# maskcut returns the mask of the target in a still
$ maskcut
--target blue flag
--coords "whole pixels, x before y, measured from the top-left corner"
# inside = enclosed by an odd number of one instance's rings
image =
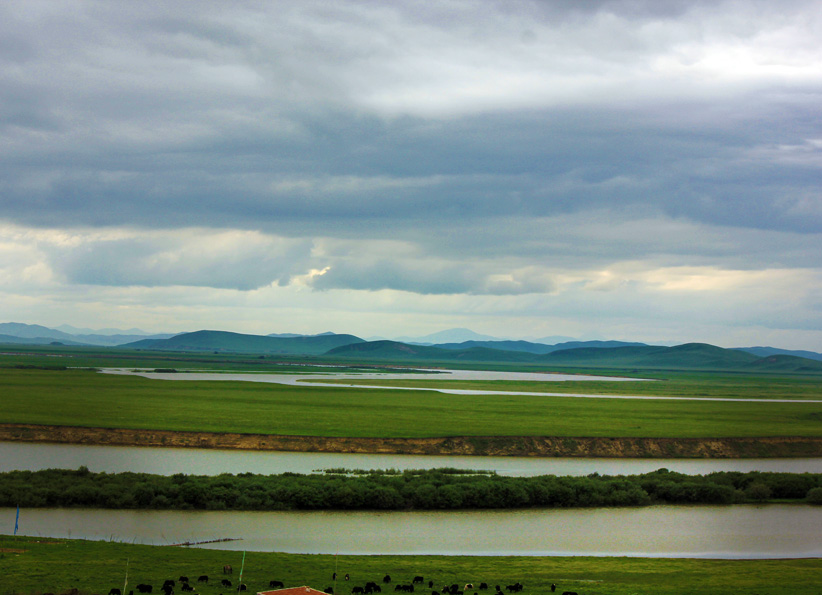
[[[16,536],[18,530],[18,526],[20,511],[19,504],[17,508],[14,531],[14,535]]]

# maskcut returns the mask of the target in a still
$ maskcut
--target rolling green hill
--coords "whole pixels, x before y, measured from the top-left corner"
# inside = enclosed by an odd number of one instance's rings
[[[764,346],[754,347],[734,348],[739,350],[748,352],[761,357],[765,357],[775,355],[786,355],[822,361],[822,353],[820,353],[804,350],[789,350]]]
[[[211,351],[231,353],[302,355],[319,355],[337,347],[357,343],[364,343],[363,339],[347,334],[328,334],[313,336],[285,337],[275,337],[243,334],[220,331],[202,330],[161,340],[142,340],[121,346],[120,348],[168,351]]]
[[[571,343],[574,347],[540,353],[518,350],[492,348],[493,342],[468,343],[465,348],[417,345],[388,340],[366,341],[353,335],[328,333],[320,335],[291,337],[252,335],[210,330],[202,330],[165,339],[143,340],[121,346],[127,349],[188,352],[205,352],[249,354],[326,356],[330,358],[356,359],[365,361],[440,364],[456,363],[521,364],[583,368],[626,368],[650,370],[702,370],[805,373],[822,373],[822,362],[789,355],[771,355],[763,357],[737,349],[727,349],[703,343],[690,343],[672,347],[623,344],[611,347],[602,341],[590,347],[583,343]],[[501,346],[510,347],[509,342],[500,342]]]
[[[487,362],[531,362],[536,361],[536,355],[525,352],[498,350],[481,347],[475,347],[457,350],[431,346],[425,346],[386,340],[381,340],[347,345],[330,350],[325,355],[335,357],[356,358],[380,360],[443,362],[452,361]]]
[[[762,357],[751,364],[751,367],[765,371],[782,371],[789,369],[798,372],[816,372],[822,369],[822,362],[815,360],[796,356],[786,355],[770,355],[772,356]]]
[[[565,350],[554,352],[543,357],[542,361],[575,365],[604,365],[663,368],[714,369],[738,369],[747,367],[762,358],[747,353],[700,343],[690,343],[672,347],[646,346],[603,349],[589,348]]]
[[[478,347],[463,349],[445,349],[438,347],[412,345],[391,341],[376,341],[342,346],[331,350],[326,355],[330,357],[388,361],[509,363],[538,364],[574,367],[658,369],[750,371],[822,373],[822,362],[791,356],[778,356],[760,357],[746,352],[698,343],[691,343],[672,347],[650,346],[627,346],[611,348],[594,347],[562,350],[544,354],[536,354],[519,351],[507,351]]]
[[[672,347],[624,347],[612,349],[577,349],[554,352],[541,358],[542,362],[576,366],[628,367],[646,369],[664,369],[785,372],[822,373],[822,362],[793,356],[776,356],[760,357],[746,352],[699,343],[689,343]]]

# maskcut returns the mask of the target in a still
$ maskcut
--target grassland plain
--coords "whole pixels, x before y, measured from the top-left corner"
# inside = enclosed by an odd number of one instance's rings
[[[751,437],[774,436],[817,437],[822,435],[822,403],[806,403],[588,399],[541,396],[493,395],[447,395],[436,392],[289,386],[244,382],[161,381],[135,377],[105,375],[83,370],[36,370],[0,369],[0,384],[4,390],[0,413],[0,423],[61,425],[68,426],[345,437],[538,436],[641,437]]]
[[[822,590],[822,559],[763,560],[727,560],[584,557],[531,557],[298,555],[278,553],[250,552],[246,553],[243,580],[251,594],[268,588],[270,580],[281,580],[287,587],[307,585],[321,590],[334,584],[331,574],[336,570],[339,576],[350,575],[351,581],[337,580],[337,595],[350,595],[354,586],[362,586],[368,581],[380,582],[387,573],[393,581],[382,593],[393,592],[396,583],[409,583],[417,574],[434,581],[435,589],[443,585],[487,582],[492,587],[522,582],[524,595],[545,595],[556,582],[558,591],[576,591],[582,595],[619,595],[640,594],[673,595],[696,593],[739,595],[818,595]],[[188,576],[200,595],[216,595],[227,592],[220,584],[223,565],[232,564],[234,572],[228,577],[236,587],[243,558],[241,552],[95,541],[0,536],[0,595],[35,595],[48,592],[59,594],[76,587],[82,594],[105,594],[115,587],[122,589],[128,568],[128,590],[141,583],[152,584],[156,592],[164,580]],[[201,574],[209,577],[208,584],[194,582]]]
[[[282,373],[295,372],[295,364],[307,364],[323,366],[324,362],[310,356],[294,357],[257,356],[248,354],[206,353],[184,353],[145,351],[117,348],[13,345],[0,345],[0,367],[26,366],[48,368],[88,368],[111,367],[142,368],[162,368],[181,367],[217,371],[261,371]],[[344,366],[356,365],[349,361]]]

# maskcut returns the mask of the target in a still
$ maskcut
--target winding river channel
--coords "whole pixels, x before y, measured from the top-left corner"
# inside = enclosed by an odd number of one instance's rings
[[[729,506],[657,506],[633,508],[434,512],[222,512],[61,509],[22,509],[18,535],[65,537],[164,545],[236,538],[198,546],[218,549],[302,553],[468,555],[569,555],[720,558],[793,558],[822,556],[822,507],[800,505]],[[822,473],[822,458],[794,459],[614,459],[376,455],[100,446],[0,442],[0,471],[87,467],[95,472],[141,472],[168,475],[178,473],[212,475],[223,473],[309,473],[332,468],[363,469],[428,469],[440,467],[487,470],[510,476],[611,474],[640,474],[663,467],[683,473],[702,474],[724,470],[810,472]],[[314,374],[155,373],[150,371],[106,370],[116,374],[134,374],[166,380],[238,380],[292,384],[319,377]],[[618,380],[613,378],[532,374],[514,378],[508,373],[456,371],[450,379],[511,379],[549,381]],[[16,509],[0,509],[0,533],[11,533],[15,523]],[[420,374],[345,374],[355,387],[357,378],[420,378]],[[594,397],[598,396],[559,394],[571,397]],[[452,391],[482,394],[489,391]]]
[[[546,382],[600,381],[621,382],[655,382],[647,379],[547,373],[503,372],[491,371],[438,369],[434,370],[420,369],[415,373],[355,372],[288,374],[214,372],[200,372],[192,371],[167,373],[127,368],[105,368],[100,373],[123,375],[136,375],[151,379],[183,381],[240,381],[309,386],[321,386],[341,388],[431,391],[447,394],[472,395],[499,395],[542,396],[601,399],[726,401],[737,402],[822,403],[822,400],[796,399],[681,397],[624,394],[618,395],[608,395],[577,393],[453,389],[441,387],[424,388],[418,387],[380,386],[358,384],[356,380],[419,380],[436,375],[436,379],[449,380],[474,380],[489,381],[500,380]],[[347,380],[347,383],[323,383],[322,379]]]

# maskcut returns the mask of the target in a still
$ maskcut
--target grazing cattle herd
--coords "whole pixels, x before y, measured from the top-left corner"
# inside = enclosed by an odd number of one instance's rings
[[[459,583],[444,584],[439,590],[434,589],[435,581],[427,580],[429,592],[425,591],[426,579],[421,575],[414,575],[410,582],[399,582],[393,587],[395,592],[415,593],[429,595],[479,595],[478,591],[486,591],[488,595],[492,595],[488,582],[478,582],[476,592],[473,582],[464,583],[461,587]],[[376,581],[369,581],[361,585],[353,585],[335,590],[335,586],[328,586],[323,591],[329,595],[371,595],[382,592],[382,588]],[[178,580],[166,579],[158,590],[164,595],[174,595],[177,588],[181,592],[199,595],[187,576],[179,576]],[[503,587],[497,583],[494,588],[493,595],[502,595],[519,593],[525,587],[518,581]],[[245,591],[249,588],[243,583],[234,584],[229,578],[222,578],[218,584],[229,591],[226,595],[234,591]],[[150,584],[140,583],[135,586],[137,592],[144,595],[153,595],[154,587]],[[279,580],[269,580],[268,589],[285,589],[284,582]],[[134,591],[123,592],[115,586],[107,595],[134,595]],[[198,575],[197,583],[209,584],[209,575]],[[387,574],[380,580],[385,586],[392,582],[391,576]],[[224,565],[223,574],[234,574],[231,565]],[[561,595],[578,595],[577,591],[563,591]],[[550,592],[555,593],[557,584],[550,584]],[[331,577],[336,586],[337,575],[335,571]],[[350,581],[350,574],[344,574],[345,581]],[[54,595],[48,592],[41,595]]]

